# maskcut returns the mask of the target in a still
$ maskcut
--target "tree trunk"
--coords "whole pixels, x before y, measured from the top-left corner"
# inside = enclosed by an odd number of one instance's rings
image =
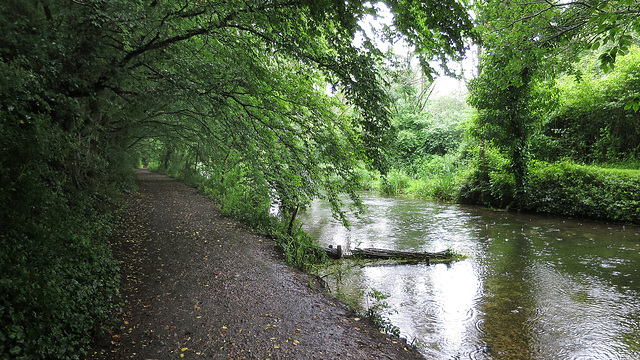
[[[291,236],[295,219],[296,219],[298,211],[299,211],[299,203],[293,210],[291,215],[288,227],[287,234]]]

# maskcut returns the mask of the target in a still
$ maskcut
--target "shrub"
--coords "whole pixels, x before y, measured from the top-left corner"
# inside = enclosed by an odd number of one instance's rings
[[[492,204],[497,207],[507,207],[514,203],[515,185],[515,176],[511,173],[503,171],[493,171],[489,173],[489,185]]]
[[[380,191],[387,195],[398,195],[402,194],[404,190],[408,188],[410,183],[410,178],[404,171],[396,169],[392,169],[382,180],[380,185],[381,187]]]
[[[466,165],[468,161],[452,154],[441,156],[433,156],[422,164],[419,169],[417,178],[427,183],[427,187],[430,191],[423,197],[450,201],[454,200],[458,198],[461,181],[465,178]]]
[[[483,147],[478,152],[468,166],[468,171],[464,180],[461,180],[462,185],[460,186],[459,199],[462,203],[475,204],[496,207],[504,207],[509,205],[513,195],[513,186],[514,180],[506,175],[509,162],[505,157],[500,154],[498,150],[490,147]]]
[[[114,203],[109,195],[118,194],[118,189],[131,189],[132,163],[125,165],[126,156],[105,143],[100,147],[104,153],[78,151],[76,140],[44,116],[35,116],[27,127],[4,122],[0,127],[0,204],[0,267],[0,359],[75,359],[87,349],[94,334],[107,324],[118,303],[118,263],[113,258],[108,243],[111,219]]]
[[[538,212],[569,216],[575,216],[629,222],[640,223],[640,172],[609,170],[591,166],[578,165],[568,162],[553,163],[533,162],[531,172],[531,193],[528,209]]]
[[[380,173],[375,170],[368,170],[363,167],[358,167],[356,170],[359,176],[360,181],[359,188],[363,190],[369,191],[374,190],[380,187]]]
[[[109,319],[115,309],[119,283],[117,275],[118,264],[112,257],[109,248],[88,239],[86,234],[78,234],[72,238],[59,235],[46,239],[18,235],[14,233],[0,236],[0,241],[12,249],[2,249],[0,259],[3,274],[0,280],[0,290],[4,295],[0,304],[0,359],[30,359],[35,358],[68,359],[77,358],[90,344],[91,338]]]
[[[291,236],[282,231],[275,232],[273,235],[275,239],[276,245],[282,253],[287,264],[294,266],[304,271],[309,271],[316,265],[325,263],[328,259],[325,251],[318,246],[314,239],[309,236],[302,229],[297,228]]]

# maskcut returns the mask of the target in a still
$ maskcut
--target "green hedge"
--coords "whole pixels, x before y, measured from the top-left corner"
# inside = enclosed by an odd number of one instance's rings
[[[527,209],[537,212],[559,215],[583,217],[636,223],[640,223],[640,171],[624,171],[603,169],[591,166],[586,166],[565,162],[554,163],[534,162],[531,168],[530,200]]]
[[[567,162],[550,163],[534,160],[529,167],[529,187],[527,193],[527,202],[523,210],[539,213],[635,223],[640,223],[640,171],[634,170],[605,169],[594,166],[588,166]],[[514,176],[508,172],[508,163],[501,163],[494,159],[480,171],[477,167],[460,190],[461,202],[501,208],[510,207],[514,200]]]

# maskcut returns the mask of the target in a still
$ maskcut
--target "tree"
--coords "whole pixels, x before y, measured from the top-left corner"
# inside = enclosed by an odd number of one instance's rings
[[[555,77],[564,71],[571,71],[572,58],[585,49],[600,49],[601,68],[606,71],[611,70],[618,54],[626,53],[631,43],[631,32],[639,29],[640,24],[637,17],[640,7],[635,1],[598,1],[580,2],[524,1],[505,2],[501,1],[483,1],[476,3],[477,24],[482,40],[482,58],[480,75],[470,85],[471,93],[470,102],[480,110],[477,120],[476,134],[485,139],[491,139],[497,145],[505,150],[511,162],[511,172],[515,179],[515,203],[520,208],[526,199],[527,185],[527,164],[530,130],[536,121],[533,115],[537,113],[535,98],[530,95],[536,85]],[[626,107],[634,107],[633,99]]]
[[[403,168],[413,173],[417,172],[418,165],[426,157],[433,155],[444,155],[457,149],[462,137],[462,130],[460,126],[463,119],[468,116],[468,107],[462,95],[432,96],[435,89],[435,84],[419,67],[412,63],[411,58],[405,58],[386,69],[389,96],[392,100],[391,115],[391,124],[396,138],[390,146],[390,156],[396,168]]]
[[[537,139],[537,155],[541,160],[551,161],[567,158],[580,162],[603,162],[637,158],[640,153],[640,113],[626,107],[640,92],[640,51],[637,46],[632,46],[627,55],[617,57],[615,69],[606,73],[599,68],[600,62],[596,54],[589,52],[582,58],[579,71],[559,77],[555,88],[558,93],[559,100],[554,110],[548,113]]]
[[[529,134],[535,118],[533,117],[531,91],[536,78],[545,75],[539,64],[548,48],[537,43],[540,41],[538,33],[531,33],[530,29],[538,29],[540,22],[544,23],[546,18],[539,16],[523,20],[524,14],[517,7],[508,11],[503,3],[483,3],[477,20],[481,28],[485,30],[482,45],[483,53],[481,57],[479,76],[469,82],[470,96],[468,102],[478,110],[473,133],[481,139],[489,140],[496,146],[506,152],[511,164],[509,171],[514,177],[515,183],[514,206],[520,208],[525,204],[528,184]]]
[[[212,139],[223,148],[240,152],[254,171],[267,175],[266,181],[272,183],[279,193],[277,198],[284,203],[293,202],[281,209],[295,209],[298,203],[321,194],[326,195],[339,215],[338,190],[347,190],[355,200],[353,160],[360,159],[379,169],[385,168],[385,150],[389,141],[389,117],[386,94],[382,90],[377,68],[382,56],[367,39],[364,49],[354,48],[351,40],[359,28],[355,20],[374,12],[374,8],[361,3],[315,2],[257,2],[249,6],[198,6],[194,9],[181,8],[171,31],[147,38],[127,41],[139,45],[126,53],[122,62],[134,71],[134,76],[153,78],[152,86],[161,86],[162,97],[173,94],[181,100],[164,100],[176,106],[169,112],[165,106],[156,106],[162,112],[154,113],[152,124],[170,116],[184,128],[194,128],[194,117],[200,118],[195,127],[206,129]],[[444,56],[463,49],[462,34],[471,29],[468,21],[460,29],[439,29],[441,16],[447,15],[462,21],[466,15],[459,6],[452,6],[447,14],[444,7],[437,12],[422,14],[414,24],[405,21],[402,26],[411,35],[412,43],[432,46],[428,56],[438,49]],[[324,94],[325,82],[332,83],[350,105],[359,111],[356,116],[342,110],[343,106]],[[145,18],[140,27],[154,29],[170,21],[157,17],[154,24]],[[400,10],[418,4],[390,3],[391,8]],[[337,175],[348,185],[337,187],[332,179]],[[161,61],[147,61],[148,57],[162,51]],[[181,80],[180,88],[176,88],[175,78]],[[146,34],[150,31],[137,31],[133,34]],[[432,36],[434,29],[438,29],[438,36]]]
[[[0,169],[2,209],[0,213],[0,295],[1,357],[71,357],[87,344],[87,334],[110,314],[109,298],[115,295],[115,265],[106,248],[107,226],[93,227],[89,224],[103,224],[104,193],[111,192],[113,183],[126,188],[136,151],[162,151],[168,165],[179,156],[183,170],[198,171],[198,164],[214,163],[222,176],[232,170],[273,186],[286,209],[322,193],[339,209],[338,191],[351,190],[357,176],[351,167],[358,158],[383,169],[389,122],[388,104],[377,67],[382,57],[369,38],[361,50],[351,43],[359,29],[358,20],[376,10],[368,2],[335,0],[167,1],[132,2],[128,0],[96,1],[35,0],[27,1],[8,0],[0,4],[0,71],[4,77],[0,89]],[[454,0],[443,2],[387,2],[399,15],[393,35],[406,35],[425,55],[453,56],[465,47],[462,40],[472,27],[463,8]],[[345,111],[345,105],[325,92],[327,82],[358,112]],[[47,249],[59,251],[55,264],[43,261],[51,257]],[[56,274],[66,280],[58,285],[47,278]],[[434,12],[418,12],[425,6],[433,7]]]

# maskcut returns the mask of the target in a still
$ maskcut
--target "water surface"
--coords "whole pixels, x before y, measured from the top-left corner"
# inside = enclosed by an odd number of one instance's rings
[[[418,251],[440,251],[451,248],[470,257],[452,264],[375,266],[353,269],[339,282],[340,290],[354,293],[360,290],[375,289],[389,295],[387,318],[401,330],[402,336],[418,345],[421,351],[430,359],[640,359],[640,227],[548,217],[497,212],[485,209],[363,194],[368,211],[361,219],[351,218],[352,227],[348,230],[332,219],[328,205],[316,200],[301,216],[306,231],[324,245],[341,245],[347,249],[370,247]]]

